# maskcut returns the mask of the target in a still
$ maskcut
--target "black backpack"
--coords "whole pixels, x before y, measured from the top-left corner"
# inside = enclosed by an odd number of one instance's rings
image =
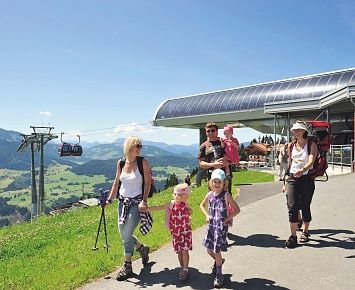
[[[140,173],[142,177],[142,196],[143,198],[144,191],[144,187],[145,183],[144,176],[143,161],[144,157],[141,156],[137,156],[137,166]],[[120,170],[122,173],[122,170],[125,164],[126,160],[126,158],[121,158],[119,166],[120,166]],[[154,183],[153,178],[152,176],[150,191],[148,197],[151,197],[153,193],[153,186],[152,186]],[[117,192],[117,196],[119,196],[119,190],[121,185],[121,181],[119,179],[119,184]]]

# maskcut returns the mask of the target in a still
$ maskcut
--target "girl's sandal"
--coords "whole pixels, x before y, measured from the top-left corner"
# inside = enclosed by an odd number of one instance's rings
[[[310,234],[306,232],[303,232],[299,240],[299,242],[304,243],[309,242],[309,240]]]

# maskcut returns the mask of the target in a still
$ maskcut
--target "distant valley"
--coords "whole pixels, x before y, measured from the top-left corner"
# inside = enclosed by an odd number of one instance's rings
[[[51,141],[44,146],[45,166],[46,170],[45,177],[46,207],[50,208],[61,203],[69,202],[97,192],[98,187],[109,188],[114,178],[117,160],[122,157],[124,139],[120,138],[111,143],[100,144],[82,143],[83,153],[81,157],[60,157],[58,153],[59,141]],[[30,209],[30,192],[31,180],[30,176],[31,160],[30,148],[26,148],[22,153],[17,150],[23,138],[19,132],[5,130],[0,128],[0,218],[0,226],[8,223],[1,221],[1,216],[11,217],[14,221],[28,218],[29,213],[25,211]],[[183,180],[185,175],[192,171],[197,165],[198,144],[188,146],[180,145],[170,145],[162,142],[144,141],[142,155],[150,162],[157,189],[162,189],[169,174],[175,173],[179,179]],[[40,156],[36,151],[35,158],[35,164],[38,169]]]

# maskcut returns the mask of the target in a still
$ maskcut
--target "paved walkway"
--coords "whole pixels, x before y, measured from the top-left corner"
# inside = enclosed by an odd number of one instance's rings
[[[284,249],[284,240],[289,236],[288,219],[285,196],[281,193],[274,194],[279,188],[280,183],[265,184],[252,186],[242,186],[240,198],[241,212],[230,231],[228,251],[225,255],[226,261],[223,268],[226,280],[225,289],[293,289],[297,290],[318,289],[354,289],[355,277],[355,174],[338,176],[332,176],[327,183],[317,182],[312,205],[313,220],[310,227],[311,242],[295,249]],[[155,252],[150,255],[150,262],[146,268],[142,268],[140,261],[135,261],[133,265],[136,275],[127,281],[118,283],[115,279],[117,271],[81,288],[86,290],[109,289],[136,289],[143,288],[156,289],[160,288],[169,289],[212,289],[213,278],[210,273],[212,262],[201,243],[205,232],[205,226],[193,233],[194,248],[191,253],[190,270],[190,279],[186,284],[178,283],[177,278],[177,259],[170,244]],[[245,198],[251,190],[261,195],[262,199],[249,200]]]

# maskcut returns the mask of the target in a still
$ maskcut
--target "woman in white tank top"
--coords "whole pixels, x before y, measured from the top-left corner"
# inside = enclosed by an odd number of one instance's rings
[[[301,143],[296,142],[295,147],[294,145],[292,149],[291,156],[292,162],[290,168],[290,174],[295,174],[299,172],[303,175],[304,175],[308,174],[308,172],[310,168],[304,169],[305,167],[304,166],[308,163],[309,157],[308,150],[308,146],[307,141],[303,147],[302,147]]]
[[[133,234],[135,229],[141,221],[141,212],[146,212],[147,208],[147,200],[150,187],[150,182],[143,183],[143,178],[138,168],[137,160],[143,163],[144,181],[151,180],[151,171],[148,161],[139,156],[142,148],[142,141],[138,137],[132,136],[127,137],[123,145],[125,160],[122,170],[120,164],[121,160],[118,159],[115,179],[113,183],[109,197],[109,201],[115,198],[119,189],[118,221],[119,232],[123,242],[124,250],[124,264],[118,272],[116,279],[120,281],[127,279],[133,275],[132,264],[132,257],[134,250],[139,251],[144,267],[149,262],[149,247],[142,244],[138,240]]]
[[[286,182],[287,202],[291,235],[285,243],[286,248],[294,248],[298,245],[296,232],[298,223],[299,222],[298,217],[299,210],[302,210],[302,218],[304,225],[303,233],[300,238],[300,242],[309,242],[309,235],[308,231],[311,218],[312,220],[310,206],[315,188],[314,181],[307,172],[312,168],[317,152],[317,145],[313,142],[308,145],[308,135],[306,122],[297,121],[291,129],[296,140],[288,144],[288,155],[290,156],[291,160],[289,176],[285,177]],[[311,146],[310,151],[307,146]]]

